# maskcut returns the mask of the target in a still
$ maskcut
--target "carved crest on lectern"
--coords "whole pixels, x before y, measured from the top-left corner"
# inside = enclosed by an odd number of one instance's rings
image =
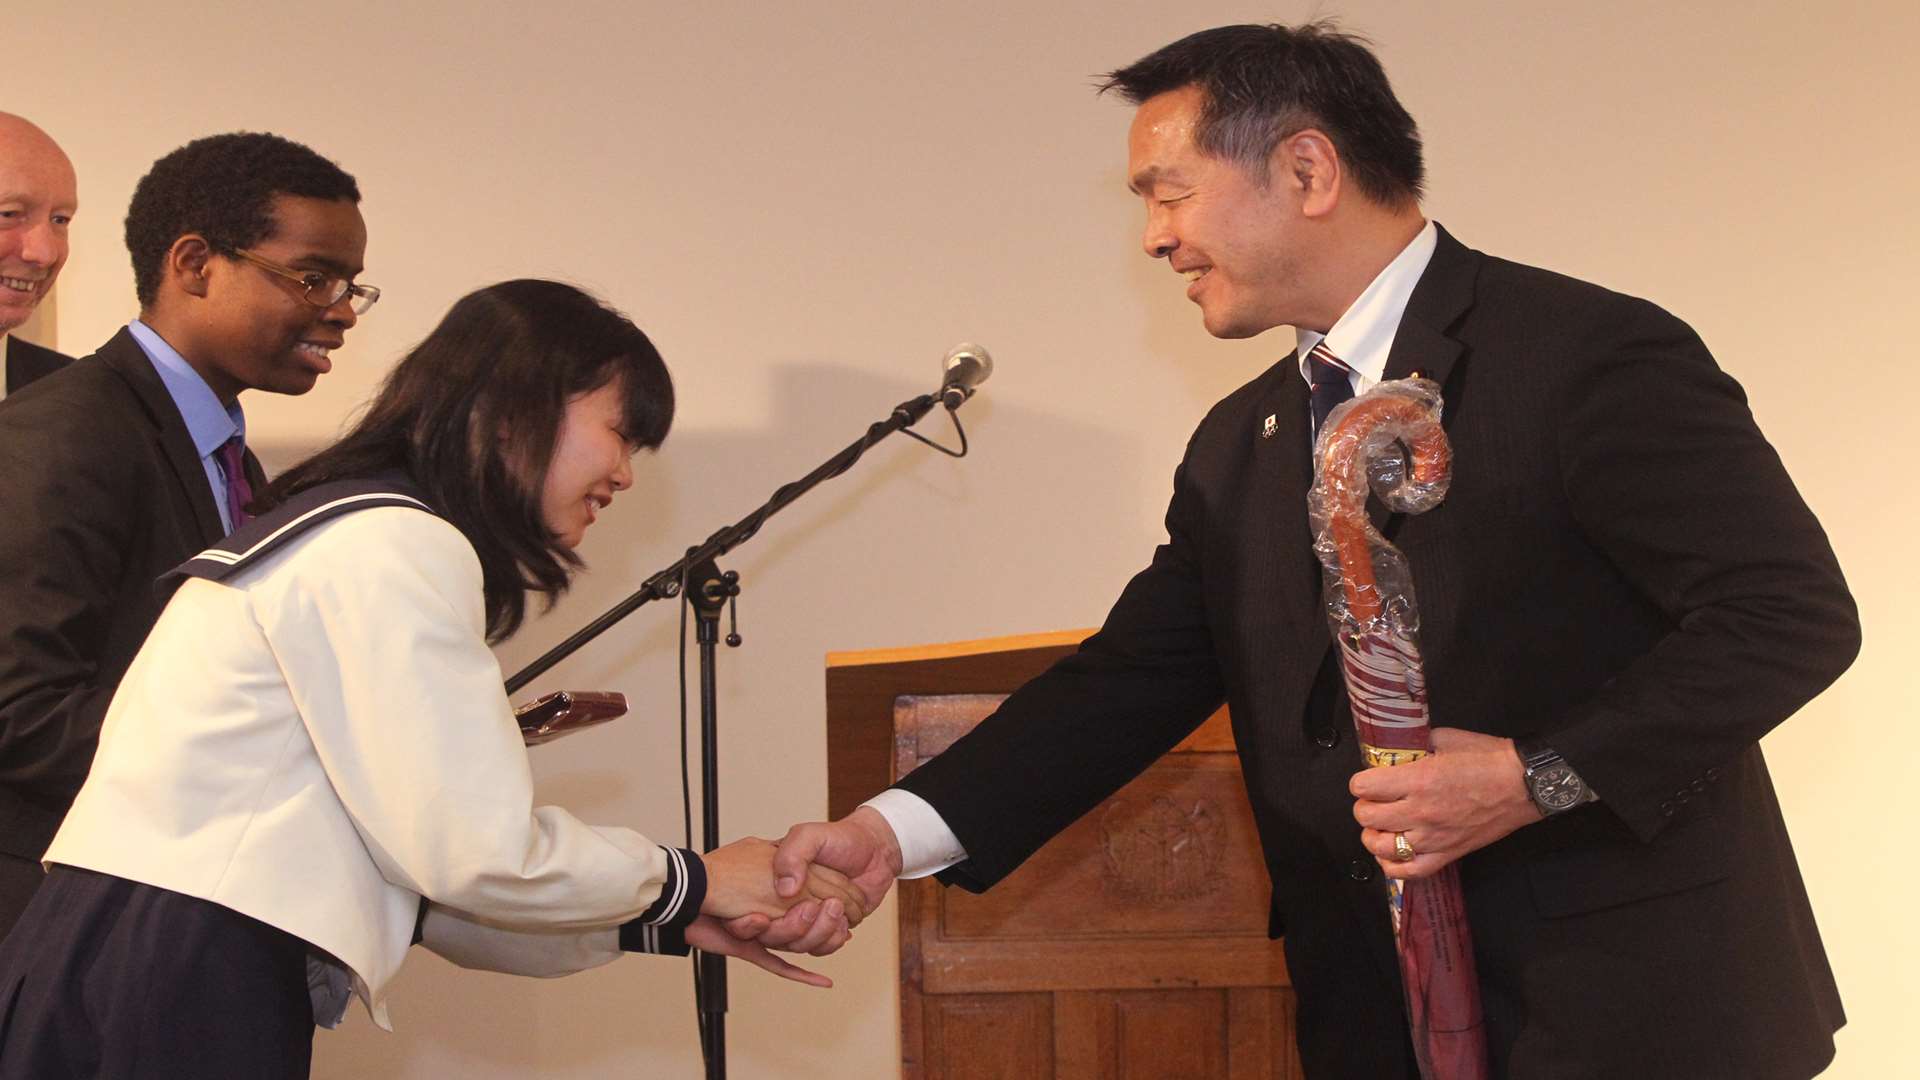
[[[1210,800],[1198,799],[1188,805],[1161,794],[1143,808],[1139,803],[1115,798],[1102,814],[1101,827],[1107,889],[1125,898],[1148,901],[1187,900],[1213,893],[1225,883],[1219,871],[1224,843],[1219,809]]]

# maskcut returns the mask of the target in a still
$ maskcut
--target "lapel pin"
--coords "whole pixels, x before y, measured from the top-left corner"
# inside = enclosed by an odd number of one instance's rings
[[[1263,421],[1262,434],[1262,438],[1271,438],[1276,434],[1277,428],[1277,414],[1271,414]]]

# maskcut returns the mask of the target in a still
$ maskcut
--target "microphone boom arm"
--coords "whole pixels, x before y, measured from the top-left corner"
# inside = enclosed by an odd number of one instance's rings
[[[689,569],[722,556],[755,535],[767,519],[821,483],[848,470],[868,449],[891,434],[911,427],[942,401],[940,393],[919,395],[895,407],[887,419],[872,424],[864,435],[806,475],[775,490],[766,503],[738,521],[721,528],[679,560],[649,576],[639,589],[506,680],[506,692],[513,694],[639,608],[652,600],[673,598],[680,593],[682,579]],[[962,455],[966,449],[962,433]]]

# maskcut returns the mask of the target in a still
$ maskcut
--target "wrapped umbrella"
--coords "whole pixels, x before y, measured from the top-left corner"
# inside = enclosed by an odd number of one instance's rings
[[[1369,766],[1385,767],[1417,760],[1430,751],[1428,704],[1418,644],[1418,614],[1408,561],[1372,524],[1365,509],[1370,489],[1394,512],[1421,513],[1442,501],[1450,478],[1451,454],[1440,420],[1440,388],[1426,379],[1388,381],[1336,408],[1324,422],[1315,447],[1316,479],[1309,495],[1309,510],[1329,615],[1364,759]],[[1488,1075],[1479,991],[1457,863],[1432,877],[1389,881],[1389,901],[1413,1042],[1423,1077],[1429,1080],[1480,1080]]]

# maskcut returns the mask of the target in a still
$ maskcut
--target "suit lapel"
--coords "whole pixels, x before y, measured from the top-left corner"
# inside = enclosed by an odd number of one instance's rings
[[[1472,303],[1478,267],[1477,257],[1436,223],[1437,243],[1427,268],[1413,290],[1395,336],[1384,374],[1385,379],[1408,378],[1416,371],[1444,387],[1463,352],[1463,345],[1448,334]]]
[[[1273,436],[1261,438],[1257,452],[1263,459],[1263,471],[1283,481],[1290,490],[1297,489],[1303,501],[1307,487],[1311,484],[1313,468],[1307,418],[1310,414],[1308,389],[1298,375],[1298,354],[1291,355],[1274,369],[1274,384],[1263,399],[1262,420],[1269,415],[1275,418],[1275,430]]]
[[[1306,518],[1307,492],[1313,481],[1308,389],[1299,375],[1297,354],[1273,368],[1256,412],[1256,425],[1273,415],[1276,433],[1265,439],[1256,430],[1247,436],[1259,440],[1254,452],[1259,483],[1255,499],[1257,506],[1280,509],[1274,524],[1275,546],[1281,553],[1279,609],[1287,613],[1299,642],[1326,641],[1327,631],[1321,599],[1321,568],[1312,548],[1313,538]],[[1384,379],[1406,378],[1417,372],[1441,385],[1446,395],[1443,424],[1455,414],[1460,381],[1452,376],[1464,364],[1465,347],[1448,334],[1471,305],[1479,258],[1437,225],[1436,250],[1409,299],[1388,358]],[[1397,532],[1406,515],[1388,514],[1376,499],[1368,505],[1375,524],[1388,538]]]
[[[1410,296],[1397,331],[1383,375],[1383,380],[1403,379],[1419,375],[1441,386],[1443,394],[1442,427],[1449,427],[1457,404],[1453,397],[1460,387],[1460,380],[1450,380],[1464,353],[1464,346],[1449,333],[1473,301],[1473,289],[1478,267],[1475,256],[1436,223],[1437,245],[1427,267]],[[1391,513],[1376,499],[1369,499],[1368,510],[1373,523],[1389,541],[1398,532],[1407,515]]]
[[[1254,452],[1258,482],[1252,503],[1271,526],[1263,531],[1279,554],[1278,584],[1282,592],[1275,609],[1284,614],[1290,625],[1282,640],[1309,643],[1326,634],[1325,620],[1320,615],[1320,565],[1312,549],[1313,539],[1307,519],[1307,492],[1313,480],[1308,389],[1298,373],[1298,356],[1296,352],[1269,371],[1269,383],[1255,411],[1259,431],[1250,431],[1247,437],[1257,439]],[[1265,420],[1271,415],[1275,426],[1272,436],[1263,435]]]
[[[203,464],[177,406],[147,356],[128,330],[123,329],[95,354],[95,358],[112,369],[127,382],[148,414],[165,457],[179,485],[179,495],[190,505],[205,544],[217,543],[225,534]]]

